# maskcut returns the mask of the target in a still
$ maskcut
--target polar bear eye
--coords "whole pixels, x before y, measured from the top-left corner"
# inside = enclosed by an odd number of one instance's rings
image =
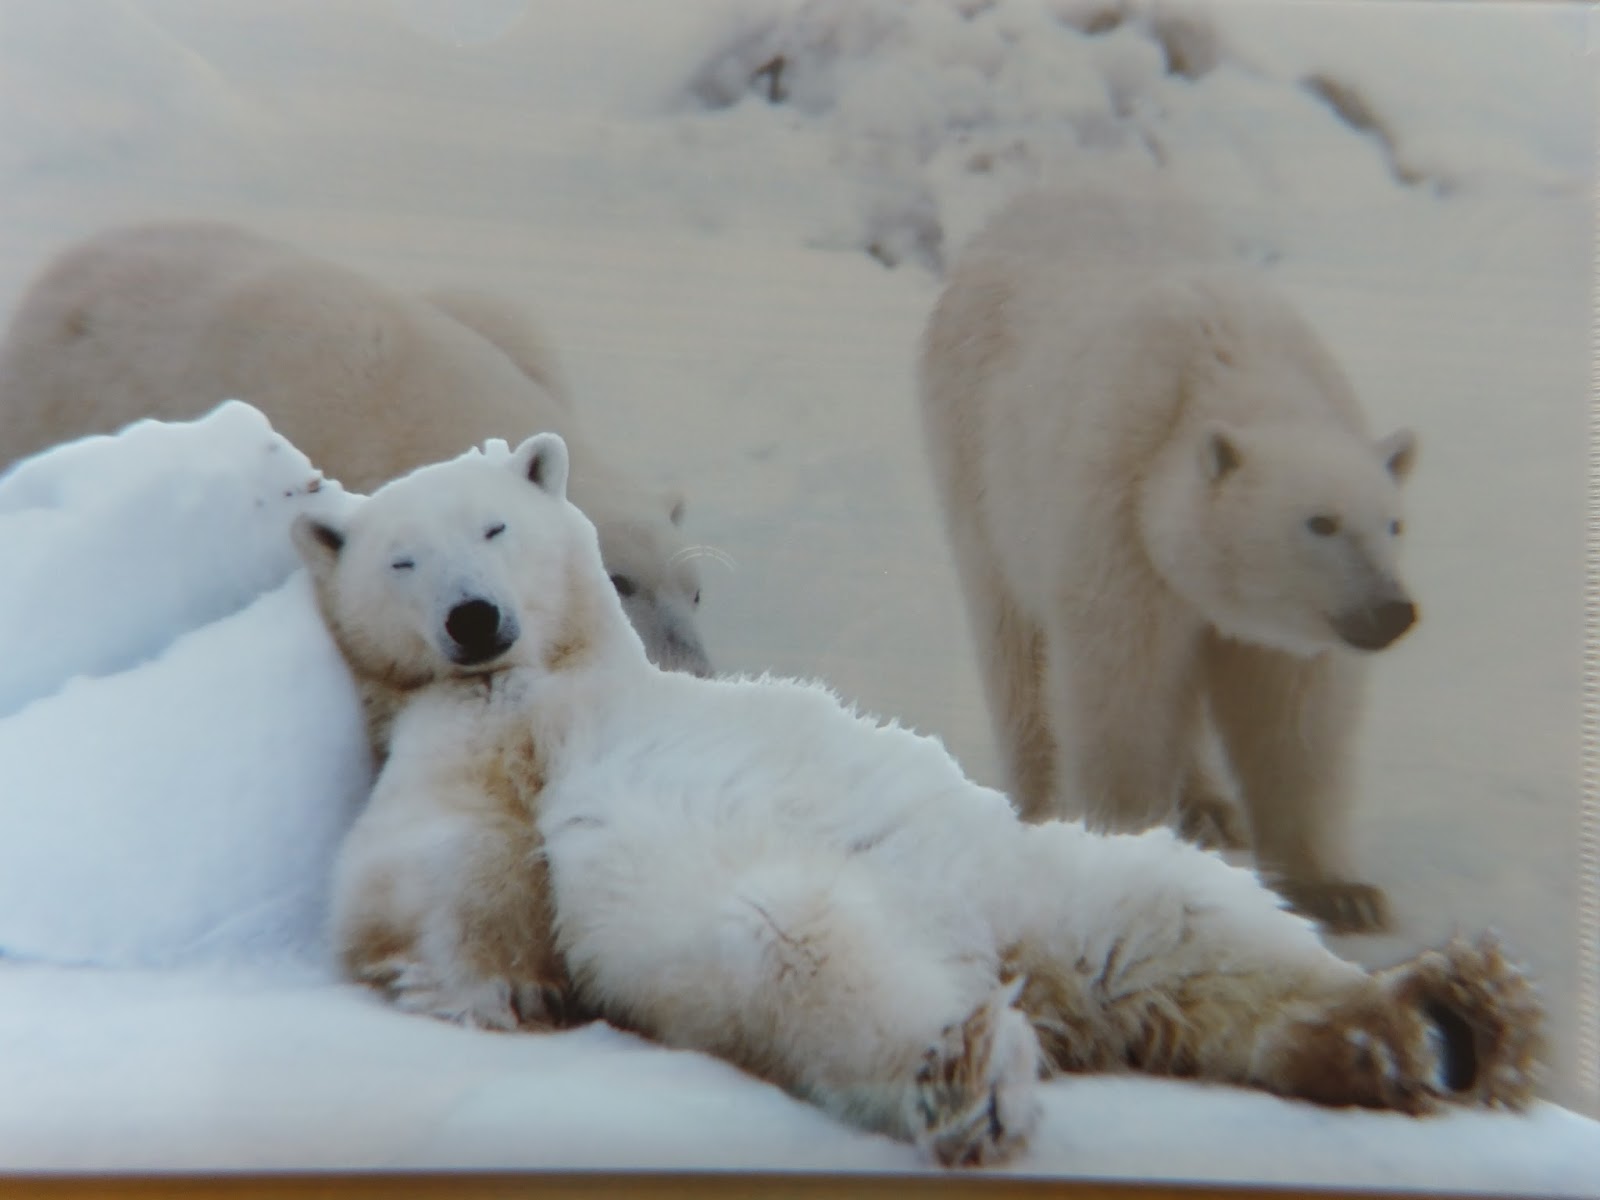
[[[634,595],[637,590],[636,584],[629,577],[619,574],[610,575],[610,581],[620,597],[628,598]]]
[[[1335,517],[1319,514],[1308,519],[1305,526],[1314,534],[1320,537],[1331,537],[1339,531],[1339,522]]]
[[[692,604],[697,607],[700,605],[701,599],[701,592],[698,588],[693,595]]]
[[[1403,523],[1399,520],[1394,520],[1390,522],[1389,529],[1391,536],[1399,536],[1403,531]]]
[[[494,524],[485,531],[485,540],[491,540],[504,532],[506,528],[504,522]]]
[[[401,558],[391,561],[391,568],[396,571],[407,571],[412,569],[416,566],[414,560],[410,558]]]

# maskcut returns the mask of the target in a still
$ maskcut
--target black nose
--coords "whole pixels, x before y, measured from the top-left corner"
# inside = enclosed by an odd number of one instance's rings
[[[1410,600],[1396,600],[1387,602],[1379,607],[1375,614],[1374,621],[1376,633],[1381,645],[1385,646],[1396,640],[1414,624],[1416,619],[1416,607]]]
[[[715,673],[704,651],[696,647],[680,649],[672,668],[692,675],[699,678],[711,678]]]
[[[707,654],[696,638],[685,636],[677,631],[667,635],[664,652],[658,665],[670,670],[683,672],[702,678],[710,678],[713,673]]]
[[[1389,600],[1375,607],[1342,617],[1335,621],[1335,629],[1343,640],[1354,648],[1374,651],[1384,649],[1395,641],[1415,623],[1417,617],[1416,606],[1410,600]]]
[[[506,636],[502,629],[502,614],[496,605],[483,599],[471,599],[453,606],[446,617],[445,630],[454,645],[452,656],[460,665],[475,665],[492,659],[509,647],[514,638]]]

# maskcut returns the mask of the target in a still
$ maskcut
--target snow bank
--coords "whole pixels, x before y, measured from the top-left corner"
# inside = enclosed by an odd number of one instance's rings
[[[297,512],[336,513],[350,500],[337,483],[325,482],[303,454],[274,432],[260,412],[230,401],[191,425],[138,422],[116,437],[92,437],[18,464],[0,478],[0,548],[11,572],[29,584],[0,591],[0,718],[53,691],[74,675],[100,675],[128,668],[160,651],[180,633],[226,615],[280,582],[299,564],[286,530]]]
[[[0,1170],[738,1170],[812,1172],[927,1172],[912,1147],[856,1131],[715,1059],[658,1047],[599,1024],[547,1037],[476,1032],[400,1013],[355,989],[248,972],[101,972],[0,966],[0,1045],[9,1083],[0,1096]],[[1245,1090],[1130,1077],[1056,1079],[1043,1087],[1044,1116],[1031,1155],[1003,1173],[1103,1179],[1222,1182],[1569,1197],[1593,1196],[1600,1176],[1600,1124],[1543,1103],[1524,1116],[1465,1111],[1421,1120],[1388,1113],[1327,1110]]]
[[[27,586],[0,589],[0,949],[12,956],[109,964],[155,964],[244,955],[316,955],[330,854],[368,778],[365,745],[351,685],[315,611],[287,531],[297,512],[339,512],[354,499],[322,476],[251,407],[233,401],[190,424],[137,423],[118,435],[84,439],[19,464],[0,481],[0,554]]]

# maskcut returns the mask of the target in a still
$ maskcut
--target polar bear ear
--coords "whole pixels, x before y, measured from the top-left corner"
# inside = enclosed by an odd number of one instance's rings
[[[337,562],[346,540],[346,533],[334,525],[306,514],[300,514],[291,524],[291,536],[298,553],[314,579],[322,579],[330,573]]]
[[[1378,441],[1376,447],[1379,457],[1391,475],[1399,482],[1405,482],[1415,465],[1418,447],[1417,438],[1412,430],[1403,428]]]
[[[1227,430],[1219,424],[1210,424],[1203,430],[1201,440],[1201,459],[1204,476],[1209,483],[1217,483],[1239,467],[1242,457],[1237,443]]]
[[[526,479],[557,498],[565,498],[569,471],[568,451],[564,440],[556,433],[540,433],[529,438],[519,445],[513,456],[513,465]]]

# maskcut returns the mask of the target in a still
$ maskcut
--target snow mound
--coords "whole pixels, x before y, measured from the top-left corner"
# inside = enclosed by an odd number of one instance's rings
[[[305,575],[301,573],[244,611],[182,638],[155,663],[107,679],[80,681],[0,725],[0,909],[0,949],[9,957],[110,966],[162,966],[221,961],[320,961],[327,884],[339,840],[370,782],[365,741],[352,685],[320,623]]]
[[[1517,181],[1537,187],[1588,185],[1594,162],[1593,124],[1572,110],[1571,98],[1590,89],[1591,66],[1586,56],[1588,14],[1584,5],[1478,5],[1467,20],[1444,20],[1430,3],[1385,4],[1379,38],[1371,10],[1359,5],[1250,3],[1229,14],[1229,39],[1235,58],[1262,77],[1299,86],[1322,101],[1356,132],[1373,139],[1397,180],[1449,194],[1489,190]]]
[[[1143,0],[955,0],[914,4],[886,0],[791,0],[740,9],[683,83],[678,108],[743,131],[747,141],[789,146],[807,163],[819,158],[848,181],[846,209],[820,214],[806,236],[817,246],[862,250],[889,267],[912,262],[936,273],[993,211],[1021,188],[1060,180],[1090,155],[1140,157],[1175,168],[1215,199],[1245,207],[1242,228],[1259,229],[1262,212],[1290,204],[1325,209],[1417,192],[1434,199],[1511,183],[1520,187],[1574,186],[1587,177],[1590,150],[1560,101],[1582,68],[1582,22],[1506,20],[1506,37],[1552,64],[1549,92],[1507,108],[1492,83],[1514,58],[1468,21],[1442,22],[1415,11],[1428,6],[1395,4],[1382,47],[1373,47],[1371,13],[1348,6],[1206,5]],[[1240,237],[1241,248],[1268,259],[1284,252],[1283,237]],[[1437,40],[1444,25],[1459,33],[1463,57],[1440,52]],[[1486,96],[1465,115],[1437,98]]]
[[[166,648],[180,633],[225,616],[282,582],[299,563],[287,532],[298,512],[338,513],[353,499],[336,483],[325,480],[304,455],[273,430],[263,415],[244,403],[230,400],[192,424],[139,421],[118,435],[86,438],[23,461],[0,478],[0,547],[10,571],[30,585],[0,590],[0,718],[54,692],[76,675],[102,675],[130,668]]]
[[[0,551],[30,586],[0,591],[0,727],[0,950],[9,956],[112,965],[163,964],[240,956],[318,956],[325,886],[338,838],[369,781],[364,735],[352,686],[322,625],[286,530],[295,513],[340,511],[356,499],[322,478],[252,407],[233,401],[189,424],[137,423],[116,436],[85,439],[25,461],[0,481]]]

